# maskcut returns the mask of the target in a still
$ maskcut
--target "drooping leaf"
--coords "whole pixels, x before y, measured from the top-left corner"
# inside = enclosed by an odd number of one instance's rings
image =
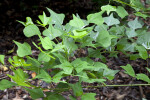
[[[53,24],[60,25],[61,26],[65,17],[65,15],[63,14],[58,14],[51,10],[52,9],[47,8],[51,15],[52,20]]]
[[[104,22],[109,26],[120,24],[120,21],[117,19],[113,17],[113,13],[108,17],[104,17]]]
[[[142,74],[136,74],[136,77],[138,80],[142,80],[146,82],[150,83],[150,81],[149,77],[145,74],[141,73]]]
[[[91,14],[90,13],[87,17],[88,22],[90,23],[94,23],[98,25],[102,25],[104,23],[104,19],[102,17],[102,13],[103,15],[104,11],[102,11],[97,13]]]
[[[13,42],[18,46],[18,48],[17,53],[19,57],[23,57],[29,55],[31,55],[32,54],[30,45],[29,44],[25,42],[22,44],[16,41]]]
[[[36,78],[40,79],[46,82],[46,83],[50,83],[51,81],[51,77],[45,70],[41,69],[40,72],[41,73],[34,78]]]
[[[80,96],[84,93],[83,92],[82,88],[81,83],[78,82],[74,84],[69,84],[71,87],[75,96],[79,97]]]
[[[134,30],[140,28],[142,28],[142,26],[139,22],[137,18],[134,19],[136,20],[130,21],[128,22],[128,26]]]
[[[32,24],[33,25],[29,25],[25,27],[23,31],[25,36],[27,37],[31,37],[35,35],[41,35],[40,31],[38,27],[36,25]]]
[[[125,65],[127,66],[120,66],[126,71],[124,72],[133,77],[135,77],[135,73],[134,70],[130,64]]]
[[[81,96],[81,100],[97,100],[95,99],[96,93],[86,93]]]
[[[142,59],[146,60],[148,57],[148,55],[146,49],[142,46],[136,46],[136,48],[139,52],[139,56],[140,55]]]
[[[73,13],[73,17],[72,21],[71,19],[69,23],[70,25],[75,27],[81,29],[83,28],[85,24],[84,23],[80,18],[77,18]]]
[[[24,88],[25,90],[29,92],[29,93],[32,98],[32,99],[36,99],[44,97],[44,94],[41,88],[37,88],[36,90],[36,88],[34,89]]]
[[[111,11],[116,11],[116,7],[114,6],[108,5],[104,5],[106,6],[102,6],[101,9],[102,11],[106,11],[107,13],[108,16]]]
[[[128,15],[127,11],[121,6],[118,6],[116,11],[118,15],[122,18],[123,18]]]
[[[0,81],[0,90],[4,90],[8,88],[10,88],[14,86],[16,86],[16,84],[5,79],[4,79]]]
[[[0,55],[0,64],[1,62],[4,66],[4,61],[5,55]]]

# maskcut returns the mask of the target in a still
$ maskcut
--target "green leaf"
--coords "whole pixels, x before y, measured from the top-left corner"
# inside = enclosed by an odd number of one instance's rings
[[[149,16],[140,12],[135,12],[137,13],[133,13],[137,16],[139,16],[145,19]]]
[[[108,70],[108,66],[107,65],[100,62],[95,62],[94,65],[95,66],[91,69],[94,71],[100,71],[98,70],[103,69]]]
[[[104,83],[104,81],[107,81],[104,79],[100,79],[90,78],[90,76],[88,76],[86,72],[82,72],[78,75],[80,75],[80,81],[91,83],[95,82]],[[95,75],[92,75],[92,78],[94,76],[95,78]]]
[[[122,18],[123,18],[128,15],[127,11],[121,6],[118,6],[116,11],[118,15]]]
[[[65,74],[71,74],[73,69],[73,67],[70,62],[66,61],[62,63],[62,64],[54,66],[54,68],[59,68],[63,69]]]
[[[111,39],[112,39],[108,32],[109,31],[104,30],[99,33],[97,39],[96,37],[96,42],[100,43],[103,47],[107,47],[111,45]]]
[[[62,25],[63,21],[65,17],[65,15],[63,14],[58,14],[51,10],[52,9],[47,8],[51,15],[52,20],[53,24],[60,25]]]
[[[32,58],[28,56],[27,57],[27,64],[30,64],[30,66],[25,68],[28,70],[30,70],[38,73],[40,69],[40,65],[41,65],[37,59]]]
[[[80,18],[76,17],[73,13],[73,17],[72,21],[71,19],[69,23],[70,25],[75,27],[81,29],[86,25],[84,23]]]
[[[109,26],[120,24],[120,21],[117,19],[113,17],[113,13],[108,17],[104,17],[104,22]]]
[[[40,79],[46,82],[46,83],[50,83],[51,81],[51,77],[45,70],[41,69],[40,72],[41,73],[34,78],[36,78]]]
[[[51,20],[51,18],[46,16],[45,12],[43,12],[43,15],[40,15],[38,16],[42,23],[42,25],[39,21],[37,22],[45,27]]]
[[[116,7],[114,6],[108,5],[104,5],[106,6],[102,6],[101,9],[102,11],[106,11],[107,13],[108,16],[111,11],[116,11]]]
[[[150,35],[150,32],[147,32],[143,34],[139,36],[138,35],[137,43],[141,44],[144,45],[142,44],[147,45],[146,47],[148,47],[149,41],[150,43],[150,37],[149,39]]]
[[[144,81],[150,83],[150,80],[148,76],[144,74],[136,74],[136,77],[139,81],[139,79]]]
[[[40,67],[41,64],[35,59],[28,56],[27,57],[27,63],[30,64],[31,62],[32,66],[39,67]]]
[[[130,75],[130,76],[135,77],[135,73],[131,65],[129,64],[125,65],[127,66],[120,66],[127,72],[124,72]]]
[[[70,100],[76,100],[76,98],[70,95],[70,97],[69,95]]]
[[[30,17],[26,17],[26,22],[18,21],[17,19],[17,21],[25,26],[31,25],[34,24],[31,18]]]
[[[136,48],[139,52],[139,56],[140,55],[142,59],[146,60],[148,57],[148,55],[146,49],[142,46],[136,46]]]
[[[36,99],[44,97],[44,94],[41,88],[34,89],[24,88],[25,90],[29,92],[29,93],[32,98],[32,99]]]
[[[23,70],[21,69],[16,69],[18,70],[14,70],[12,71],[16,74],[14,76],[7,74],[9,77],[13,79],[13,81],[14,81],[19,85],[21,86],[32,87],[26,83],[28,77],[27,73],[23,72]]]
[[[50,61],[50,57],[44,53],[42,51],[38,56],[38,61],[42,61],[46,62]]]
[[[75,43],[75,41],[71,38],[67,38],[67,37],[63,39],[63,42],[65,46],[65,50],[66,49],[68,54],[70,54],[74,51],[78,49],[78,47]]]
[[[16,84],[5,79],[4,79],[0,81],[0,90],[4,90],[8,88],[10,88],[14,86],[16,86]]]
[[[63,91],[61,92],[68,91],[70,87],[69,87],[68,83],[64,83],[60,82],[61,83],[57,83],[59,84],[57,85],[55,90],[53,91],[58,92],[60,92]]]
[[[72,63],[72,64],[77,72],[78,73],[82,72],[82,70],[90,68],[91,67],[87,65],[89,64],[85,61],[83,61],[79,58],[75,59]]]
[[[52,49],[53,49],[52,42],[49,37],[45,37],[44,40],[39,34],[39,37],[41,41],[42,45],[45,50]]]
[[[19,57],[23,57],[29,55],[31,55],[32,54],[30,45],[29,44],[25,42],[22,44],[16,41],[13,42],[18,46],[18,48],[17,53]]]
[[[88,22],[90,23],[94,23],[98,25],[102,25],[104,23],[104,19],[102,17],[102,13],[103,15],[104,11],[102,11],[97,13],[91,14],[90,13],[87,17]]]
[[[50,39],[51,40],[57,37],[62,35],[61,31],[59,31],[59,30],[55,28],[50,24],[48,29],[44,30],[43,33],[44,36],[48,36]]]
[[[12,65],[15,67],[24,67],[24,68],[28,66],[31,66],[31,64],[27,64],[25,60],[22,58],[17,56],[13,56],[13,61],[10,56],[8,60],[11,64]]]
[[[86,93],[81,96],[81,100],[97,100],[95,99],[96,93]]]
[[[150,74],[150,68],[146,67],[146,68]]]
[[[130,56],[130,60],[135,60],[139,58],[140,58],[139,54],[131,54]]]
[[[63,96],[57,93],[48,92],[47,95],[46,99],[45,97],[44,100],[66,100]]]
[[[51,53],[58,51],[63,51],[63,47],[64,49],[66,45],[62,45],[62,43],[57,43],[59,44],[55,45],[54,49],[51,50]]]
[[[29,25],[25,27],[23,31],[25,36],[27,37],[31,37],[35,35],[41,35],[39,28],[35,25],[33,24],[34,25]]]
[[[63,74],[65,72],[61,71],[59,72],[52,77],[52,81],[55,83],[61,82],[60,81],[60,79],[64,77]]]
[[[71,87],[75,96],[79,97],[80,96],[84,93],[83,92],[82,88],[81,83],[78,82],[74,84],[69,84]]]
[[[126,28],[126,36],[127,34],[128,38],[135,37],[137,36],[137,34],[134,29],[130,28]]]
[[[124,50],[126,51],[135,52],[135,49],[136,43],[128,43],[126,44],[125,45]]]
[[[94,39],[88,36],[84,36],[86,37],[83,37],[81,42],[82,44],[81,43],[81,48],[83,48],[87,46],[90,46],[96,48],[95,45],[96,44],[91,43],[95,40]]]
[[[105,77],[109,80],[113,80],[115,76],[115,74],[119,72],[119,70],[115,70],[107,69],[108,70],[104,70],[103,75]]]
[[[5,55],[0,55],[0,64],[1,62],[4,66],[4,61]]]
[[[73,32],[74,36],[70,35],[69,36],[76,39],[78,38],[82,38],[88,34],[86,30],[73,30]]]
[[[140,28],[142,28],[142,25],[139,23],[137,18],[134,19],[136,20],[130,21],[128,22],[128,26],[134,30]]]

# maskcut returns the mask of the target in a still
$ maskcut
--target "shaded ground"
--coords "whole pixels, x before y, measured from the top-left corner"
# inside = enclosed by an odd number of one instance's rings
[[[4,1],[0,1],[0,14],[1,12],[0,19],[0,54],[7,54],[8,50],[10,50],[14,47],[14,43],[12,43],[12,39],[21,42],[28,41],[26,42],[31,43],[31,40],[35,40],[35,38],[32,38],[28,39],[24,36],[22,31],[23,31],[24,26],[23,26],[15,20],[18,20],[25,21],[25,17],[30,16],[34,22],[37,18],[38,20],[37,15],[42,14],[43,11],[46,11],[45,7],[49,7],[50,8],[56,12],[60,13],[64,13],[66,16],[65,21],[67,22],[71,19],[70,15],[74,13],[78,13],[81,17],[82,18],[86,18],[87,14],[92,12],[98,8],[95,3],[93,3],[89,0],[55,0],[49,1],[51,0],[29,0],[31,1],[23,0],[18,1],[12,0],[2,0]],[[84,92],[97,92],[97,97],[96,95],[97,100],[141,100],[141,98],[145,97],[149,100],[150,100],[150,87],[146,86],[142,86],[144,87],[114,87],[92,88],[86,88],[85,87]],[[114,58],[108,58],[107,61],[107,65],[112,69],[120,69],[121,71],[117,74],[115,79],[112,81],[108,81],[107,84],[132,84],[142,83],[144,82],[140,81],[134,79],[130,79],[132,78],[125,74],[124,74],[120,67],[120,66],[128,64],[131,64],[134,68],[136,73],[145,73],[146,61],[141,60],[139,59],[135,61],[129,61],[128,58],[127,58],[122,55],[120,55],[118,59]],[[15,98],[19,98],[14,100],[26,100],[30,100],[29,94],[19,87],[13,87],[15,88],[4,90],[6,91],[0,91],[0,99],[2,100],[6,100]],[[3,79],[10,79],[5,74],[9,74],[13,73],[8,70],[4,71],[0,70],[0,80]],[[70,94],[71,93],[65,92],[67,93],[63,93],[64,97],[69,100],[68,98]],[[42,83],[39,84],[42,86],[48,87],[48,84]],[[36,80],[32,83],[35,84],[39,82]],[[96,84],[90,84],[91,86],[93,85],[95,86],[99,84],[94,83]],[[95,59],[93,60],[99,61],[99,59]],[[35,57],[36,55],[36,50],[34,54]],[[11,54],[10,55],[10,56],[15,54],[15,53]],[[27,72],[30,74],[31,76],[31,72]],[[9,55],[8,54],[6,60],[9,56]],[[89,85],[87,84],[82,84],[85,85]]]

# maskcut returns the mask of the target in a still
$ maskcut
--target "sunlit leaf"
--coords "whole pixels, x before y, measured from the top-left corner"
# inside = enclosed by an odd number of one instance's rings
[[[134,70],[130,64],[125,65],[127,66],[120,66],[126,71],[124,72],[130,75],[130,76],[135,77],[135,73]]]
[[[22,44],[16,41],[14,41],[15,43],[18,47],[18,48],[17,52],[18,56],[23,57],[27,55],[31,55],[32,54],[30,45],[27,43],[26,42]]]

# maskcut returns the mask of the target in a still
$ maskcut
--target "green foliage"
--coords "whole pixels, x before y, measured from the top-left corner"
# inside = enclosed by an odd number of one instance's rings
[[[4,64],[4,61],[5,55],[0,55],[0,63]]]
[[[81,100],[97,100],[95,98],[96,94],[94,93],[86,93],[82,95]]]
[[[101,11],[91,14],[87,15],[87,20],[81,19],[79,15],[74,15],[72,20],[65,24],[63,23],[65,16],[64,14],[58,14],[47,7],[47,9],[51,16],[47,16],[43,11],[43,15],[38,15],[39,19],[36,24],[33,23],[31,18],[27,17],[27,22],[18,21],[25,26],[23,32],[26,37],[31,37],[37,35],[39,38],[39,43],[37,44],[33,42],[32,43],[40,52],[37,58],[32,57],[31,46],[26,42],[22,44],[16,41],[13,42],[18,46],[17,52],[17,56],[10,57],[8,60],[12,65],[11,69],[14,73],[14,75],[7,75],[15,82],[10,82],[6,80],[0,81],[0,89],[3,90],[17,85],[21,86],[30,93],[32,99],[44,98],[44,100],[65,100],[65,98],[60,94],[65,91],[70,91],[70,88],[73,92],[73,95],[69,96],[71,100],[75,100],[80,98],[82,100],[95,100],[95,93],[84,93],[82,85],[83,82],[90,83],[98,82],[100,86],[105,86],[105,81],[114,79],[119,70],[112,70],[105,64],[106,60],[105,54],[109,54],[109,57],[117,57],[118,53],[122,52],[131,59],[135,60],[139,58],[146,60],[148,58],[147,49],[150,49],[150,45],[149,32],[147,32],[148,27],[142,28],[144,27],[140,19],[136,18],[132,21],[126,21],[125,17],[129,15],[122,6],[115,7],[117,6],[106,5],[101,7]],[[141,73],[137,75],[130,64],[125,65],[127,66],[121,66],[125,71],[125,73],[133,77],[146,82],[150,83],[150,78],[146,75]],[[34,86],[29,82],[35,79],[40,80],[43,82],[49,83],[51,85],[57,83],[55,88],[50,88],[51,92],[43,93],[44,88],[38,86]],[[31,79],[28,79],[28,74],[24,71],[29,70],[34,72],[38,75]],[[64,79],[65,77],[69,78],[72,77],[76,77],[80,80],[73,84],[69,83],[70,79]],[[0,55],[0,62],[4,65],[4,55]],[[103,62],[95,62],[92,58],[100,58]],[[40,27],[46,29],[41,32]],[[104,17],[103,14],[109,15]],[[146,68],[149,72],[150,69]],[[4,83],[8,83],[5,85]],[[135,2],[132,3],[136,4]],[[32,89],[29,88],[32,87]]]
[[[38,88],[33,89],[25,88],[24,89],[29,92],[32,98],[33,99],[37,99],[43,97],[44,97],[44,93],[43,93],[42,89]]]
[[[4,90],[8,88],[10,88],[14,86],[16,86],[18,85],[5,79],[4,79],[0,81],[0,90]]]
[[[124,72],[130,75],[130,76],[135,77],[135,73],[131,65],[129,64],[125,65],[127,66],[120,66],[127,72]]]
[[[23,57],[27,55],[31,55],[32,54],[30,45],[27,43],[26,42],[22,44],[16,41],[14,41],[15,43],[18,47],[17,53],[19,57]]]

